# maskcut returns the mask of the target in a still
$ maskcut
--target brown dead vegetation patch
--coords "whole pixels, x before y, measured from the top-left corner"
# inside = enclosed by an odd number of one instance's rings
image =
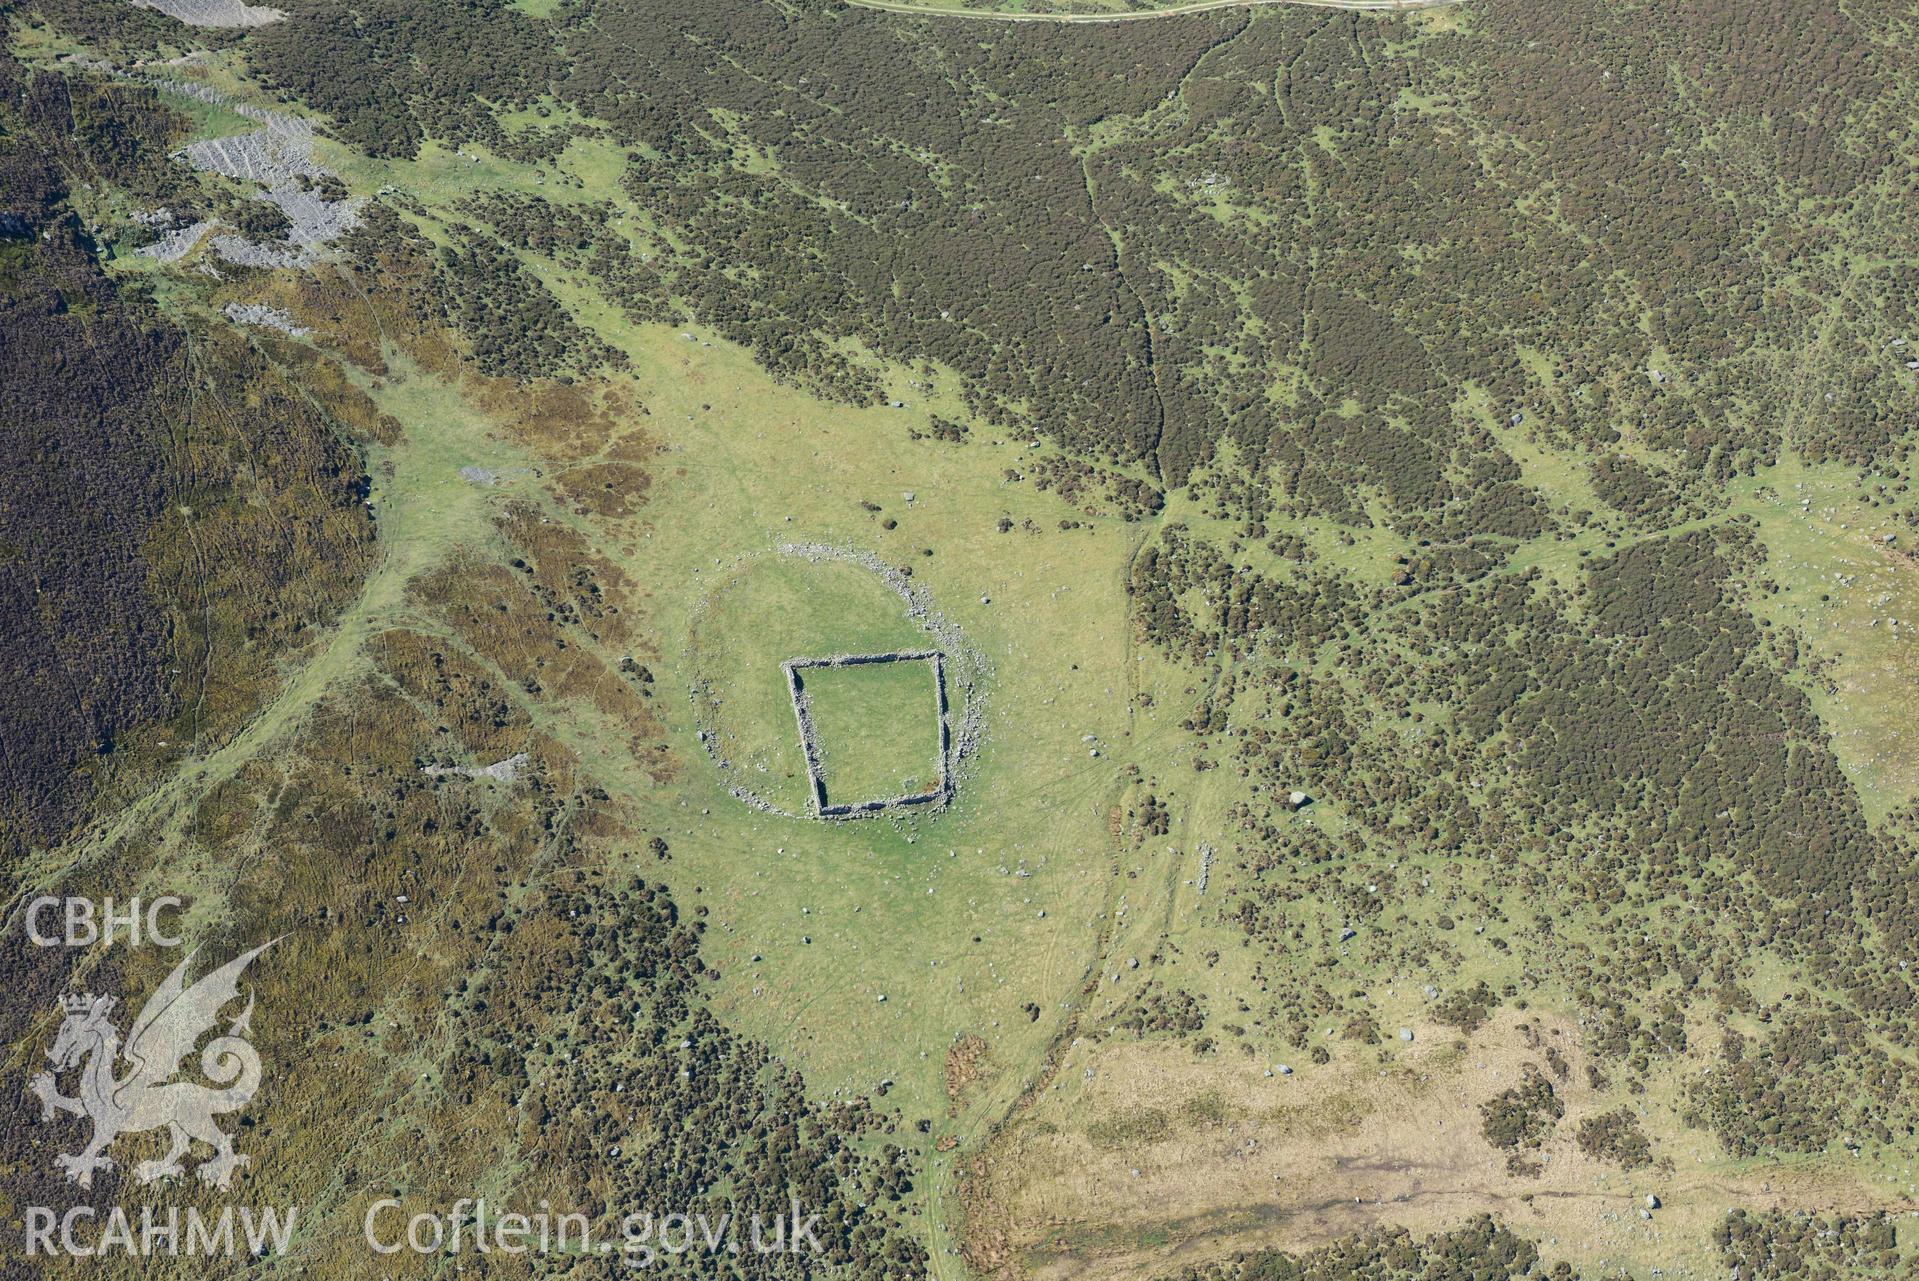
[[[622,443],[635,436],[647,412],[624,384],[600,382],[563,383],[549,379],[526,384],[516,380],[470,375],[465,381],[466,389],[490,420],[499,423],[531,453],[562,467],[603,459],[633,463],[658,451],[644,436],[632,446]]]
[[[628,609],[639,599],[640,588],[614,560],[594,550],[579,532],[547,520],[533,505],[514,502],[500,522],[500,529],[523,551],[514,566],[523,585],[556,617],[551,621],[579,626],[590,640],[613,646],[629,646],[637,642],[636,627]]]
[[[977,1035],[966,1034],[950,1048],[945,1062],[945,1088],[956,1109],[967,1090],[985,1076],[987,1069],[987,1043]]]
[[[605,518],[624,518],[634,515],[644,506],[651,483],[650,473],[643,467],[631,463],[597,462],[570,469],[557,479],[555,487],[560,497],[568,503],[575,515]]]
[[[503,759],[523,749],[531,726],[529,719],[497,677],[441,641],[398,629],[383,633],[372,647],[380,667],[412,701],[455,741],[448,746],[488,761]]]
[[[678,768],[665,746],[664,726],[652,705],[653,685],[643,660],[653,651],[641,645],[619,602],[631,591],[625,576],[605,558],[591,555],[575,532],[541,522],[531,509],[517,510],[502,525],[526,536],[527,555],[515,557],[512,565],[462,560],[424,577],[411,588],[414,600],[452,628],[472,654],[493,670],[488,691],[497,717],[501,701],[518,707],[563,706],[602,717],[600,732],[620,736],[628,756],[656,783],[670,779]]]
[[[1454,1227],[1487,1212],[1575,1264],[1642,1257],[1664,1263],[1679,1249],[1706,1266],[1715,1225],[1733,1206],[1864,1209],[1889,1204],[1842,1171],[1731,1168],[1708,1137],[1679,1130],[1667,1114],[1646,1118],[1659,1164],[1629,1171],[1580,1149],[1580,1121],[1629,1104],[1588,1084],[1575,1026],[1559,1019],[1502,1011],[1469,1043],[1436,1026],[1386,1052],[1348,1044],[1328,1065],[1268,1076],[1260,1066],[1196,1058],[1186,1048],[1163,1042],[1086,1043],[1070,1053],[1054,1090],[1012,1120],[970,1168],[964,1184],[968,1260],[986,1275],[1076,1278],[1151,1275],[1257,1248],[1309,1248],[1376,1227],[1405,1226],[1417,1236]],[[1517,1164],[1486,1140],[1481,1104],[1526,1079],[1528,1068],[1549,1078],[1565,1112]],[[1649,1191],[1663,1200],[1652,1220],[1639,1215]]]
[[[279,307],[312,332],[318,344],[379,377],[389,372],[382,350],[382,317],[356,278],[340,268],[323,267],[311,272],[277,273],[270,284],[245,299]],[[411,322],[407,331],[410,335],[418,322]]]

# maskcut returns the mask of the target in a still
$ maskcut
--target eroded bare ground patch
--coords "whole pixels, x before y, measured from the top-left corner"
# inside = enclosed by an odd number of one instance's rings
[[[945,1088],[956,1112],[968,1093],[990,1070],[989,1051],[987,1043],[977,1035],[967,1035],[956,1041],[947,1054],[944,1074]]]
[[[1010,1124],[970,1166],[965,1185],[968,1260],[987,1276],[1056,1278],[1153,1276],[1259,1249],[1307,1250],[1375,1229],[1403,1227],[1418,1236],[1453,1230],[1486,1213],[1538,1244],[1542,1256],[1585,1268],[1640,1259],[1710,1269],[1716,1228],[1733,1209],[1865,1212],[1910,1209],[1912,1202],[1832,1165],[1728,1162],[1708,1137],[1679,1129],[1663,1102],[1593,1085],[1574,1022],[1507,1009],[1468,1037],[1434,1025],[1387,1052],[1341,1044],[1330,1064],[1268,1075],[1265,1064],[1200,1058],[1178,1044],[1133,1041],[1081,1042],[1070,1051],[1056,1087]],[[1650,1162],[1631,1169],[1581,1143],[1582,1124],[1624,1106],[1654,1138]],[[1488,1114],[1520,1097],[1534,1078],[1545,1078],[1561,1116],[1541,1108],[1538,1142],[1496,1147]]]

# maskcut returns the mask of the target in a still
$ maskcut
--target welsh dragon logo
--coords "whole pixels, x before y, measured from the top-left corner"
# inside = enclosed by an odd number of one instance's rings
[[[171,1146],[162,1159],[139,1162],[132,1173],[143,1184],[183,1174],[183,1160],[195,1139],[215,1150],[195,1171],[202,1182],[226,1190],[233,1175],[250,1158],[234,1151],[232,1137],[215,1124],[214,1117],[244,1108],[263,1079],[259,1056],[248,1040],[253,1001],[199,1055],[200,1070],[213,1085],[173,1080],[203,1035],[215,1028],[221,1009],[237,998],[241,972],[277,939],[245,953],[190,985],[185,981],[193,951],[166,978],[142,1008],[123,1042],[110,1017],[117,1001],[111,996],[69,996],[59,1002],[64,1017],[48,1055],[54,1070],[38,1073],[29,1088],[41,1102],[43,1122],[62,1112],[92,1120],[93,1136],[82,1152],[57,1156],[56,1165],[71,1183],[90,1188],[95,1172],[114,1166],[106,1152],[121,1135],[166,1128]],[[60,1094],[55,1076],[78,1066],[81,1072],[77,1098]],[[124,1075],[116,1075],[116,1063],[125,1063]]]

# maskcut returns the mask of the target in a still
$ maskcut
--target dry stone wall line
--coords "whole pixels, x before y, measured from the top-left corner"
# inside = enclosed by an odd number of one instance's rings
[[[956,624],[934,606],[908,576],[871,553],[825,543],[796,542],[777,545],[772,551],[816,564],[827,561],[846,563],[870,572],[901,600],[908,615],[938,643],[935,648],[898,650],[888,654],[861,655],[847,654],[789,660],[803,665],[924,659],[933,662],[935,674],[935,708],[939,725],[940,775],[938,786],[927,792],[842,806],[826,802],[822,756],[812,734],[812,723],[803,688],[794,689],[798,669],[782,663],[808,769],[809,817],[832,820],[951,801],[983,738],[986,685],[992,667]],[[712,715],[713,693],[706,679],[695,679],[688,690],[701,746],[726,780],[737,777],[721,746],[721,730]],[[743,803],[766,813],[789,818],[801,818],[745,784],[731,782],[726,790]]]
[[[942,613],[908,577],[872,553],[821,543],[789,543],[780,545],[777,551],[813,562],[834,561],[856,565],[873,573],[902,600],[909,615],[933,636],[946,659],[945,670],[960,693],[958,717],[951,733],[952,784],[956,785],[977,752],[984,733],[985,682],[991,674],[990,663],[967,640],[961,629]]]
[[[809,798],[816,814],[825,813],[826,806],[823,771],[811,718],[809,703],[799,673],[801,666],[822,665],[790,661],[782,664],[796,721],[808,778]]]
[[[951,756],[952,744],[948,714],[948,702],[945,690],[945,655],[936,651],[932,656],[934,678],[936,723],[938,727],[939,741],[940,776],[939,785],[941,791],[950,795],[951,789]]]
[[[820,817],[827,819],[836,819],[874,814],[890,810],[929,804],[946,799],[943,792],[933,791],[892,798],[868,801],[852,804],[826,806],[818,811]]]
[[[817,658],[797,658],[788,661],[784,666],[797,669],[820,667],[840,667],[910,661],[932,660],[941,656],[938,650],[904,650],[873,654],[843,654]]]
[[[807,769],[809,792],[815,815],[822,818],[842,818],[878,813],[892,809],[941,803],[949,800],[952,792],[950,752],[951,738],[947,717],[944,655],[938,650],[902,650],[871,654],[842,654],[823,657],[794,658],[782,663]],[[811,717],[810,704],[800,672],[808,669],[849,667],[911,661],[930,662],[934,679],[939,748],[939,779],[934,789],[853,803],[828,804],[824,763]]]

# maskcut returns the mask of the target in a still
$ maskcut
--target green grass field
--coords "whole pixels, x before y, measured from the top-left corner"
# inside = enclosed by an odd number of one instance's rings
[[[801,674],[821,761],[828,805],[851,804],[929,792],[938,785],[942,768],[932,660],[908,660],[888,663],[804,669]]]
[[[721,771],[764,802],[788,814],[809,813],[806,774],[782,663],[795,658],[928,647],[932,637],[905,612],[904,602],[865,567],[838,561],[815,562],[776,553],[754,558],[717,584],[701,603],[693,638],[697,698],[712,755],[725,763]],[[836,733],[829,749],[861,778],[868,768],[860,736]],[[878,753],[882,757],[907,746],[907,740],[888,739]],[[818,676],[821,690],[831,683],[821,671],[807,672],[809,686]]]
[[[285,690],[242,735],[121,816],[97,843],[149,829],[179,850],[175,867],[218,887],[222,866],[185,839],[186,799],[252,769],[333,699],[348,699],[374,675],[370,654],[388,632],[411,628],[473,658],[459,631],[412,589],[429,573],[509,563],[502,526],[516,509],[627,573],[607,596],[644,637],[671,768],[637,756],[633,727],[587,697],[524,694],[526,671],[493,671],[503,691],[617,815],[617,874],[659,880],[708,914],[713,1003],[728,1022],[801,1070],[819,1097],[884,1094],[906,1121],[927,1123],[928,1169],[917,1190],[936,1276],[963,1274],[948,1253],[956,1172],[1030,1088],[1072,1109],[1114,1061],[1075,1030],[1105,1028],[1136,995],[1129,959],[1150,958],[1153,982],[1193,993],[1256,1091],[1275,1091],[1261,1065],[1293,1061],[1303,1084],[1319,1070],[1239,1000],[1254,992],[1321,985],[1436,1044],[1424,981],[1451,989],[1515,974],[1485,870],[1424,846],[1366,848],[1337,778],[1253,845],[1288,856],[1311,834],[1338,839],[1351,901],[1390,879],[1401,891],[1395,928],[1416,934],[1444,907],[1460,914],[1416,975],[1392,963],[1382,929],[1335,943],[1352,903],[1329,895],[1289,903],[1287,945],[1259,950],[1221,913],[1242,874],[1222,856],[1205,885],[1198,850],[1235,848],[1248,781],[1182,726],[1199,698],[1252,666],[1225,655],[1198,671],[1137,647],[1126,583],[1136,552],[1173,522],[1275,580],[1299,569],[1182,494],[1144,523],[1091,515],[1006,474],[1035,455],[977,422],[965,445],[926,436],[930,415],[970,419],[945,370],[907,411],[830,405],[772,379],[745,351],[696,326],[633,325],[594,285],[530,254],[524,260],[571,312],[633,361],[597,389],[609,425],[572,455],[534,437],[502,403],[388,350],[389,373],[364,387],[404,434],[368,456],[385,555],[355,606],[289,665]],[[1919,609],[1901,553],[1847,471],[1788,459],[1729,485],[1725,517],[1751,516],[1781,590],[1755,612],[1799,629],[1835,663],[1830,688],[1809,681],[1838,753],[1877,817],[1919,792],[1902,743],[1914,663],[1905,638]],[[985,731],[948,807],[835,824],[811,819],[804,762],[781,662],[798,657],[932,647],[935,640],[886,581],[860,563],[793,554],[794,543],[850,549],[900,568],[979,653]],[[941,767],[928,664],[904,663],[806,672],[830,802],[858,802],[932,787]],[[325,147],[357,195],[391,182],[424,202],[428,237],[461,218],[452,203],[480,189],[565,196],[528,167],[471,147],[479,163],[430,144],[414,162],[360,160]],[[1321,569],[1381,589],[1416,541],[1382,521],[1355,533],[1315,518],[1293,528]],[[1549,534],[1518,548],[1502,570],[1578,589],[1586,559],[1646,533],[1605,515],[1563,539]],[[1469,403],[1553,507],[1599,507],[1580,462]],[[645,456],[650,486],[621,514],[570,502],[569,476],[621,451]],[[644,227],[647,217],[619,188],[620,149],[585,139],[545,166]],[[573,666],[618,669],[623,646],[576,631],[540,681],[557,690]],[[948,1053],[977,1037],[990,1067],[974,1092],[948,1094]],[[1337,1071],[1386,1074],[1393,1053],[1340,1043],[1313,1027]],[[1654,1076],[1649,1102],[1675,1134],[1682,1065]],[[1124,817],[1150,788],[1174,817],[1149,839]],[[1576,1002],[1549,977],[1528,990],[1536,1012],[1570,1018]],[[928,371],[883,367],[890,387],[924,386]],[[1561,941],[1600,941],[1584,921],[1555,922]],[[1366,728],[1413,742],[1432,731],[1396,722]],[[471,464],[507,478],[482,489],[459,476]],[[1214,1058],[1174,1083],[1213,1088]],[[1760,967],[1761,995],[1787,982]]]

